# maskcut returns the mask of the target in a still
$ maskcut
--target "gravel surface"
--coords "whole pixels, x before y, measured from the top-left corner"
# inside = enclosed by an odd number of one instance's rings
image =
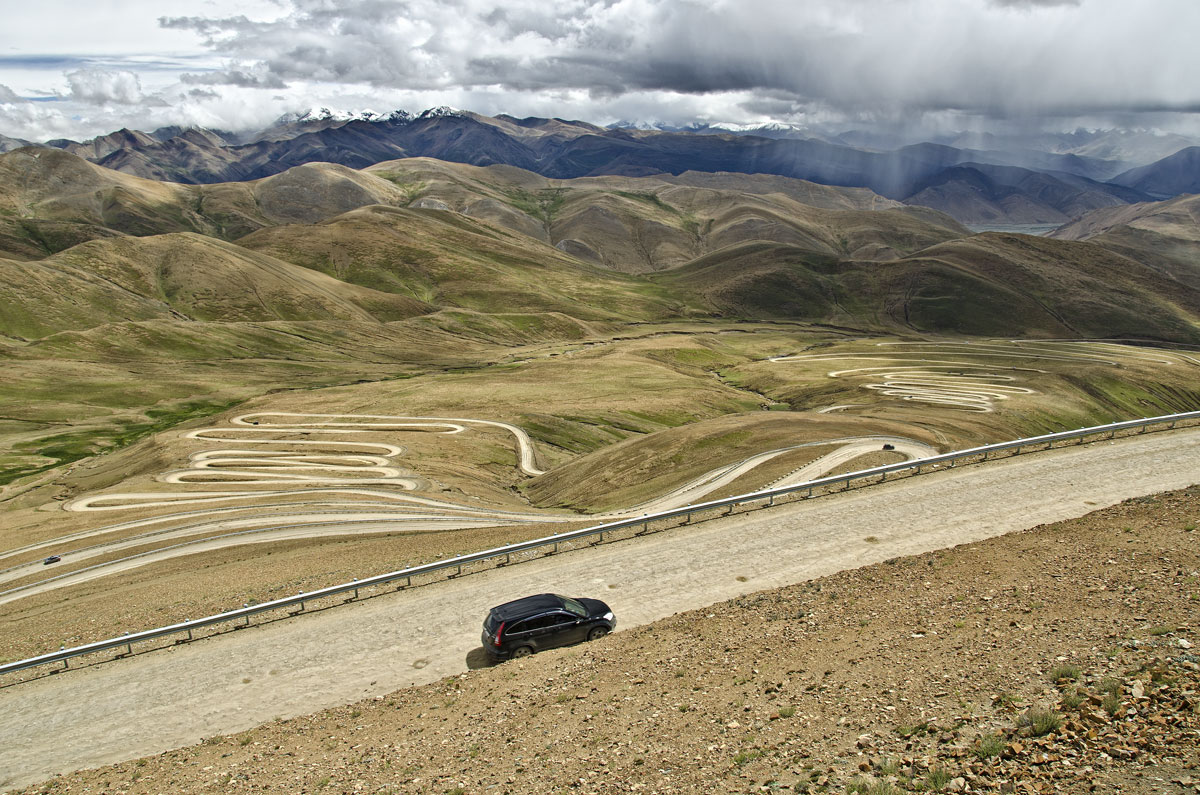
[[[990,731],[1016,719],[1004,709],[1060,693],[1044,674],[1064,656],[1097,682],[1144,657],[1149,680],[1185,679],[1163,644],[1185,641],[1196,585],[1196,492],[1118,507],[1096,518],[897,562],[879,563],[1083,514],[1094,507],[1194,483],[1200,470],[1200,431],[1189,429],[1025,456],[709,522],[477,575],[6,688],[0,691],[0,733],[25,739],[0,751],[0,783],[12,787],[81,767],[126,759],[366,697],[370,700],[318,716],[268,724],[246,735],[71,779],[78,786],[146,791],[317,790],[337,780],[335,791],[480,791],[493,784],[501,791],[737,791],[784,781],[790,786],[845,786],[853,774],[899,776],[854,743],[862,732],[927,725],[905,739],[910,779],[925,775],[913,737],[951,738],[934,746],[969,748],[975,719]],[[487,606],[520,593],[547,589],[604,597],[616,609],[624,631],[601,643],[464,674],[479,659],[478,624]],[[867,566],[771,595],[744,596],[763,588]],[[740,596],[739,602],[642,626],[677,612]],[[964,788],[981,774],[958,764]],[[442,679],[423,688],[392,693],[397,687]]]

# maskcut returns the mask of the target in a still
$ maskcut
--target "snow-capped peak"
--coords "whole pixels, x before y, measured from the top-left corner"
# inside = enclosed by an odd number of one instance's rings
[[[417,118],[424,119],[446,117],[454,117],[467,115],[466,111],[447,106],[440,106],[428,109],[419,114]]]
[[[386,113],[381,113],[370,109],[352,110],[331,109],[327,107],[315,107],[301,112],[284,114],[276,121],[276,125],[301,124],[323,122],[376,121],[406,121],[411,119],[412,115],[403,110],[397,110]]]
[[[777,122],[755,123],[714,122],[708,125],[711,129],[718,129],[733,132],[744,132],[767,131],[774,132],[797,131],[805,129],[799,125]]]

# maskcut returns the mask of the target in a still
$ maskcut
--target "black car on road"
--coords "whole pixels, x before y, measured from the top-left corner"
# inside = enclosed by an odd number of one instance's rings
[[[610,633],[616,627],[616,620],[610,607],[602,601],[585,598],[574,598],[547,593],[525,597],[494,607],[490,610],[483,624],[482,643],[485,650],[492,659],[499,660],[524,657],[541,650],[596,639]]]

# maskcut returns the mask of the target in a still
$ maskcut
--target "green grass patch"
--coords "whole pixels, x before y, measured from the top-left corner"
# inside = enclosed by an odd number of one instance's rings
[[[1022,714],[1018,719],[1017,724],[1019,728],[1027,730],[1032,736],[1040,737],[1057,730],[1062,724],[1062,717],[1057,713],[1047,709],[1031,708]]]
[[[973,749],[973,753],[975,757],[981,760],[991,759],[998,756],[1003,752],[1004,744],[1004,739],[1002,735],[996,734],[990,734],[980,738]]]
[[[146,437],[192,419],[209,416],[225,411],[242,401],[193,401],[166,408],[151,408],[145,412],[146,421],[120,420],[106,428],[90,428],[47,437],[15,445],[15,450],[48,459],[49,463],[38,465],[20,464],[0,470],[0,486],[24,477],[35,475],[47,470],[91,456],[110,452],[125,447]]]
[[[567,189],[555,188],[549,188],[534,192],[518,189],[504,192],[508,203],[515,208],[541,221],[545,224],[550,224],[561,209],[566,199]]]

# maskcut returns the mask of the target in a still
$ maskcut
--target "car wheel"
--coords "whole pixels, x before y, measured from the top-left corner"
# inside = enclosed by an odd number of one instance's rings
[[[514,659],[527,657],[533,653],[533,649],[528,646],[520,646],[512,650],[510,657]]]
[[[602,626],[595,626],[587,633],[587,640],[592,641],[603,637],[609,633],[608,627]]]

